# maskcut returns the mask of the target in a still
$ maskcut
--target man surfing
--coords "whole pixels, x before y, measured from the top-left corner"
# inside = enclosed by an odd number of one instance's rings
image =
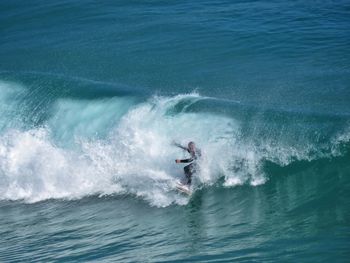
[[[186,185],[190,186],[192,181],[192,176],[198,169],[197,158],[201,157],[201,153],[200,149],[197,149],[194,142],[190,141],[187,147],[182,146],[181,144],[177,143],[174,142],[174,145],[186,151],[190,154],[190,158],[186,159],[176,159],[175,162],[178,163],[190,163],[184,167],[184,173],[186,177],[187,181]]]

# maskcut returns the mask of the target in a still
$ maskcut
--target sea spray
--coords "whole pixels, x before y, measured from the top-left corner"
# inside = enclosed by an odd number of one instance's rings
[[[223,177],[223,186],[230,187],[244,184],[257,185],[264,184],[269,178],[264,169],[265,161],[284,167],[295,161],[312,160],[331,157],[337,153],[337,145],[347,143],[349,134],[346,130],[333,137],[334,144],[318,144],[304,136],[301,144],[290,144],[288,138],[271,136],[263,130],[274,133],[274,129],[257,126],[262,119],[255,119],[254,128],[256,132],[246,134],[247,125],[242,118],[237,118],[224,114],[211,113],[206,110],[195,110],[195,105],[211,99],[195,93],[172,96],[156,96],[137,104],[132,97],[115,97],[91,100],[70,98],[60,98],[53,101],[49,115],[43,123],[37,127],[22,125],[4,129],[0,137],[0,200],[23,200],[33,202],[54,198],[75,199],[91,195],[117,195],[124,194],[137,196],[156,206],[167,206],[171,204],[185,204],[189,201],[174,190],[176,182],[183,177],[183,165],[176,165],[174,159],[187,157],[185,152],[171,144],[176,141],[185,145],[193,140],[202,151],[202,157],[199,161],[200,168],[194,176],[194,188],[198,189],[216,184]],[[8,85],[2,85],[3,91],[11,95],[26,92],[24,87],[9,89]],[[10,97],[1,97],[8,101]],[[8,118],[8,114],[1,117]]]

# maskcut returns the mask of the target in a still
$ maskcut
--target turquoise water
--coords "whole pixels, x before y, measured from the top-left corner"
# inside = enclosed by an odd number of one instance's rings
[[[350,241],[350,1],[108,1],[101,3],[90,1],[61,1],[56,3],[44,1],[1,1],[0,9],[0,262],[167,262],[171,261],[226,262],[349,262]],[[182,165],[174,164],[176,158],[185,158],[186,154],[172,145],[173,140],[184,144],[194,140],[203,152],[199,171],[194,177],[192,197],[182,195],[175,190],[177,180],[182,178]]]

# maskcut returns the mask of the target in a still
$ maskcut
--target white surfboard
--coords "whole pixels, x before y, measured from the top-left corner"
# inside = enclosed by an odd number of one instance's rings
[[[189,186],[187,185],[185,185],[181,183],[177,182],[176,189],[181,192],[185,194],[190,195],[192,194],[192,192]]]

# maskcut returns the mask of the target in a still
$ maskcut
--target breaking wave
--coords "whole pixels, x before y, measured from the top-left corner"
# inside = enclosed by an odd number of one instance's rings
[[[108,96],[93,98],[66,95],[58,96],[59,92],[45,94],[46,88],[32,90],[21,84],[10,82],[0,82],[0,111],[0,200],[23,200],[27,202],[34,202],[50,199],[75,199],[90,195],[128,195],[137,196],[155,206],[167,206],[171,204],[186,204],[189,200],[175,191],[175,184],[183,175],[181,165],[176,164],[173,160],[187,156],[184,152],[172,145],[173,140],[185,144],[189,141],[195,141],[204,154],[200,162],[200,170],[194,178],[194,188],[199,189],[220,183],[224,188],[245,184],[254,186],[264,184],[270,177],[264,167],[267,161],[283,167],[298,161],[311,161],[323,158],[331,158],[341,155],[347,151],[350,138],[349,124],[341,120],[342,126],[334,128],[336,121],[328,121],[329,125],[325,127],[324,120],[311,116],[291,116],[264,111],[264,113],[248,110],[243,106],[235,105],[235,111],[216,111],[221,102],[195,93],[172,96],[151,96],[142,100],[133,96]],[[227,102],[222,102],[222,108],[227,107]],[[38,93],[41,97],[38,104]]]

